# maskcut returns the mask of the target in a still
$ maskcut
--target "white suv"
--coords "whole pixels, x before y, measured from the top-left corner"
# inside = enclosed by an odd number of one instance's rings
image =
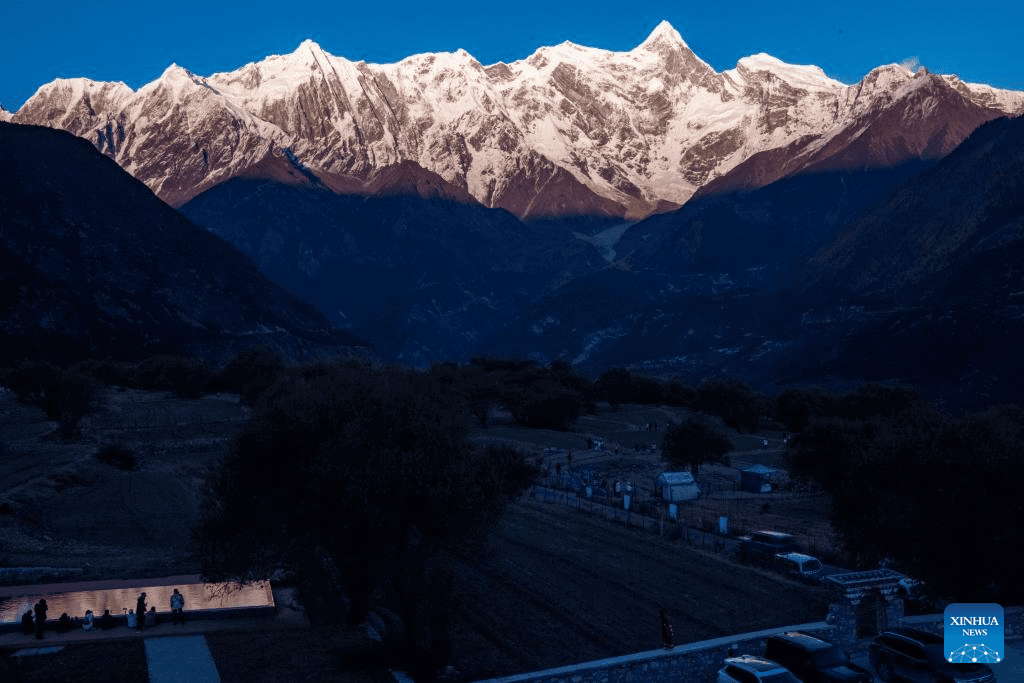
[[[821,562],[817,558],[804,554],[793,552],[787,553],[779,553],[775,555],[776,562],[784,571],[791,572],[803,577],[812,578],[816,577],[822,570]]]
[[[776,662],[755,656],[746,655],[726,659],[724,667],[718,671],[717,683],[801,683],[798,679],[787,669]]]

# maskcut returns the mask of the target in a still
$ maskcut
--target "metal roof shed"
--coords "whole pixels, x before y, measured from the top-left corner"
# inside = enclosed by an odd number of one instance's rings
[[[664,472],[657,477],[656,486],[661,491],[662,499],[666,501],[673,502],[693,500],[699,497],[700,489],[690,472]]]
[[[755,464],[740,471],[740,486],[741,490],[755,493],[771,491],[772,487],[771,484],[776,482],[780,472],[774,468],[759,464]]]

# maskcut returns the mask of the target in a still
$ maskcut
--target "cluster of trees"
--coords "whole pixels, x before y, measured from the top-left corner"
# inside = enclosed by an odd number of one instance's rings
[[[534,361],[476,357],[467,364],[443,363],[432,366],[428,372],[429,376],[461,397],[481,426],[487,426],[489,410],[498,405],[510,412],[517,424],[534,428],[569,429],[584,412],[592,414],[596,411],[597,395],[590,380],[572,370],[567,363],[556,361],[545,368]]]
[[[428,372],[439,381],[453,388],[465,398],[482,426],[486,426],[489,409],[498,405],[510,411],[519,425],[541,428],[569,429],[582,414],[595,414],[597,401],[606,401],[614,411],[624,404],[673,405],[720,417],[726,425],[740,431],[757,429],[763,416],[772,414],[774,407],[771,400],[738,380],[708,380],[695,387],[688,386],[675,379],[664,379],[634,374],[624,368],[613,368],[592,379],[578,373],[565,361],[554,361],[545,367],[535,361],[478,357],[466,364],[444,363],[433,365]]]
[[[423,677],[445,664],[450,652],[448,626],[456,601],[454,559],[479,556],[488,530],[496,523],[508,502],[520,495],[537,477],[538,471],[520,453],[505,447],[474,447],[467,439],[471,424],[463,397],[431,373],[352,362],[306,366],[286,372],[264,392],[247,427],[236,437],[225,460],[209,482],[200,522],[193,532],[193,553],[208,581],[258,579],[282,569],[299,579],[311,618],[322,623],[341,613],[341,592],[349,596],[348,620],[354,624],[365,620],[372,594],[389,595],[399,607],[405,627],[405,648],[420,664]]]
[[[821,410],[811,410],[786,457],[791,475],[819,484],[832,498],[832,525],[858,566],[871,567],[884,560],[927,583],[938,594],[965,600],[998,600],[1012,603],[1024,598],[1019,569],[1024,565],[1024,538],[1017,521],[1022,517],[1020,483],[1024,481],[1024,407],[1002,406],[957,418],[949,417],[917,397],[912,390],[869,386],[836,399],[823,400],[820,394],[789,395]],[[799,407],[793,414],[807,416],[806,407]]]
[[[264,347],[253,347],[237,353],[220,368],[212,368],[195,359],[171,355],[157,355],[135,364],[106,360],[87,360],[65,368],[46,361],[24,361],[12,368],[0,369],[0,384],[12,390],[21,402],[42,408],[50,419],[58,422],[58,436],[69,439],[78,435],[81,419],[94,409],[97,390],[102,384],[155,391],[171,391],[180,398],[193,399],[212,392],[238,393],[246,404],[254,406],[261,393],[287,371],[287,365],[280,355]]]
[[[722,418],[726,425],[741,431],[757,429],[761,417],[773,411],[772,401],[737,380],[708,380],[694,388],[675,381],[633,374],[622,368],[610,369],[594,380],[578,373],[562,360],[543,366],[531,360],[478,357],[465,364],[437,363],[426,372],[433,381],[455,393],[481,426],[487,426],[490,409],[500,406],[510,412],[517,424],[533,428],[570,429],[582,414],[595,414],[597,401],[607,401],[614,410],[625,403],[680,406]],[[14,390],[22,400],[44,407],[52,418],[61,420],[63,435],[73,435],[79,419],[90,410],[96,386],[103,384],[157,391],[171,391],[180,398],[193,399],[212,392],[239,393],[243,402],[254,407],[262,393],[289,370],[284,358],[266,347],[252,347],[237,354],[220,367],[211,367],[196,359],[170,355],[157,355],[134,364],[107,360],[87,360],[65,369],[46,362],[26,361],[14,368],[0,371],[0,382]]]

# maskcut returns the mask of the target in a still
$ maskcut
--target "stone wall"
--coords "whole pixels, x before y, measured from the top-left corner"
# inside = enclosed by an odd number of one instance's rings
[[[485,683],[631,683],[639,679],[647,683],[695,683],[713,680],[716,672],[722,667],[725,657],[744,654],[763,655],[766,637],[779,633],[796,630],[813,633],[829,638],[832,630],[824,621],[753,632],[678,646],[671,650],[661,649],[495,679],[491,679]]]

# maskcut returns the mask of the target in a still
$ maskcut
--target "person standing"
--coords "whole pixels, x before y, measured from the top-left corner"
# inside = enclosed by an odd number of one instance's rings
[[[137,624],[137,628],[140,632],[142,630],[145,622],[144,616],[146,612],[146,593],[142,592],[138,598],[136,606]]]
[[[184,624],[183,610],[184,604],[184,597],[179,593],[178,589],[175,589],[170,599],[170,604],[172,612],[172,623],[176,624],[179,623]]]
[[[46,619],[47,605],[45,599],[41,599],[34,607],[35,613],[35,639],[43,639],[43,633]]]
[[[675,643],[673,627],[670,617],[663,607],[660,611],[661,632],[664,649],[671,649],[675,647]]]

